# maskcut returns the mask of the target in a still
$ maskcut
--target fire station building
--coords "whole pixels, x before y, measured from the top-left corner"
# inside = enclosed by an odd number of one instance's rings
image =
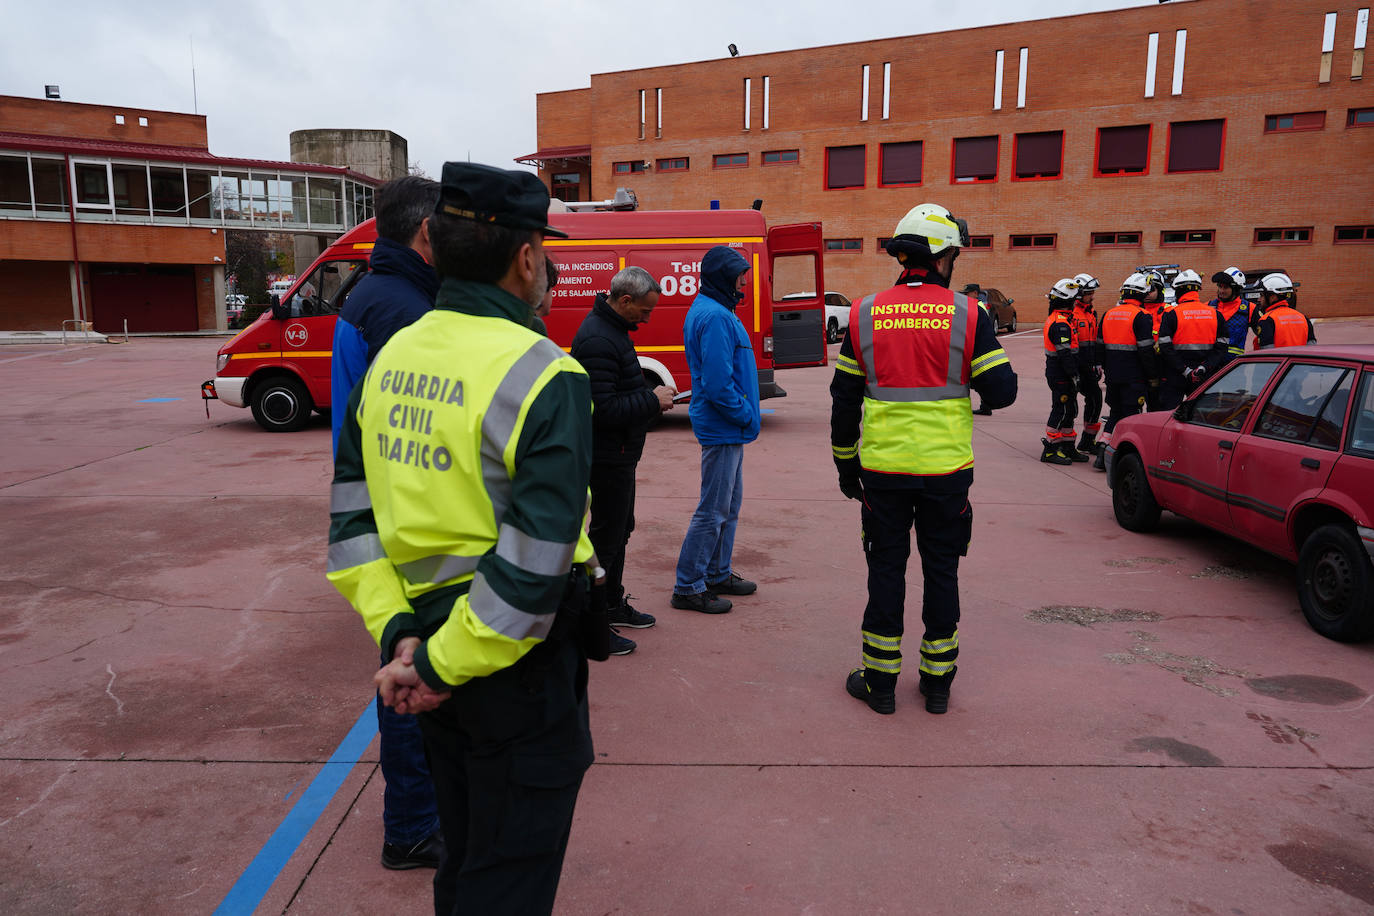
[[[569,200],[607,200],[619,186],[635,191],[642,209],[748,208],[758,199],[771,224],[819,220],[824,225],[826,286],[852,298],[890,284],[898,271],[881,246],[905,211],[919,202],[937,202],[968,221],[973,240],[956,267],[956,285],[974,281],[1015,298],[1022,320],[1045,316],[1044,293],[1056,279],[1087,270],[1110,292],[1140,264],[1179,264],[1207,278],[1222,267],[1285,269],[1301,284],[1300,305],[1311,316],[1369,314],[1374,263],[1374,91],[1362,81],[1369,8],[1302,0],[1279,4],[1236,0],[1175,0],[1131,9],[595,75],[587,88],[538,95],[538,151],[518,160],[536,165],[555,196]]]
[[[336,236],[372,215],[372,196],[378,180],[350,169],[323,165],[225,158],[209,153],[205,116],[0,95],[0,327],[9,330],[57,330],[70,321],[93,322],[95,330],[108,333],[157,331],[225,330],[225,230],[238,229]]]

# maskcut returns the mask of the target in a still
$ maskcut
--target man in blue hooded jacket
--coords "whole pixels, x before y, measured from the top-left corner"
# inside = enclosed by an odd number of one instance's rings
[[[732,603],[719,595],[748,595],[756,591],[756,584],[735,574],[731,566],[735,530],[742,499],[742,447],[756,438],[760,428],[758,373],[750,338],[734,310],[744,293],[749,262],[738,252],[726,246],[714,246],[702,259],[700,291],[684,320],[684,341],[691,381],[690,419],[702,450],[700,499],[682,543],[671,604],[676,608],[716,614],[730,611]]]
[[[376,193],[377,237],[370,259],[369,270],[347,298],[336,323],[331,370],[331,409],[335,455],[350,395],[378,353],[395,332],[419,319],[432,308],[440,281],[432,263],[427,221],[439,198],[440,184],[429,179],[407,176],[384,184]],[[381,860],[385,867],[398,870],[438,866],[443,850],[436,800],[418,720],[412,715],[403,715],[379,702],[377,707],[380,741],[380,765],[385,783],[383,811],[384,839]]]

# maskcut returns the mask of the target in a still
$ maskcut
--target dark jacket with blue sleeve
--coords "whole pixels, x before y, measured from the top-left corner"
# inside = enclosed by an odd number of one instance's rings
[[[750,339],[734,308],[742,296],[736,289],[736,281],[750,266],[740,253],[725,246],[716,246],[707,252],[701,264],[701,290],[689,310],[684,323],[684,342],[691,380],[689,415],[697,439],[702,445],[745,444],[757,438],[760,427],[758,372]]]
[[[368,273],[360,280],[347,299],[336,323],[331,364],[331,407],[334,450],[336,454],[346,406],[352,390],[382,347],[396,331],[411,324],[432,308],[439,285],[438,273],[413,248],[379,236],[371,254]]]

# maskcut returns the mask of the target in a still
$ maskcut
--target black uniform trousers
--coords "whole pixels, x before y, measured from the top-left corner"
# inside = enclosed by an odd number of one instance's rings
[[[606,572],[606,597],[608,609],[619,608],[624,601],[623,577],[627,544],[634,527],[635,479],[636,465],[606,465],[593,462],[590,475],[591,509],[588,533],[598,560]]]
[[[1085,431],[1095,433],[1100,426],[1099,421],[1101,417],[1103,402],[1103,394],[1097,380],[1090,371],[1080,374],[1078,391],[1083,395],[1083,419]]]
[[[874,691],[884,692],[894,689],[898,675],[890,669],[900,666],[900,639],[904,631],[907,568],[911,550],[910,534],[914,526],[923,577],[922,610],[923,627],[922,664],[945,671],[957,656],[957,631],[960,614],[958,570],[960,556],[966,555],[972,528],[972,509],[968,499],[969,476],[959,473],[956,481],[930,477],[920,489],[887,489],[865,486],[862,512],[863,540],[868,570],[868,600],[863,617],[865,680]]]
[[[1068,438],[1072,436],[1077,410],[1077,392],[1072,379],[1056,369],[1047,367],[1045,375],[1050,390],[1052,403],[1046,426],[1046,430],[1059,430],[1061,436]]]
[[[435,916],[459,914],[546,914],[552,911],[580,784],[593,756],[588,717],[586,657],[574,639],[562,638],[539,644],[511,667],[463,684],[435,711],[420,714],[447,852],[434,877]]]
[[[1116,424],[1123,418],[1141,413],[1144,409],[1142,399],[1147,398],[1148,385],[1142,380],[1125,383],[1108,382],[1106,386],[1106,402],[1110,412],[1104,424],[1104,433],[1110,435]]]

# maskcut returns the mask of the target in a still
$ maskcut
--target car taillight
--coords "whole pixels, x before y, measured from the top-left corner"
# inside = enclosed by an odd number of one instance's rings
[[[774,350],[773,337],[771,336],[765,336],[763,339],[763,350],[764,354],[772,354]]]
[[[231,354],[227,353],[222,353],[218,355],[217,360],[216,372],[218,373],[224,370],[231,358]]]

